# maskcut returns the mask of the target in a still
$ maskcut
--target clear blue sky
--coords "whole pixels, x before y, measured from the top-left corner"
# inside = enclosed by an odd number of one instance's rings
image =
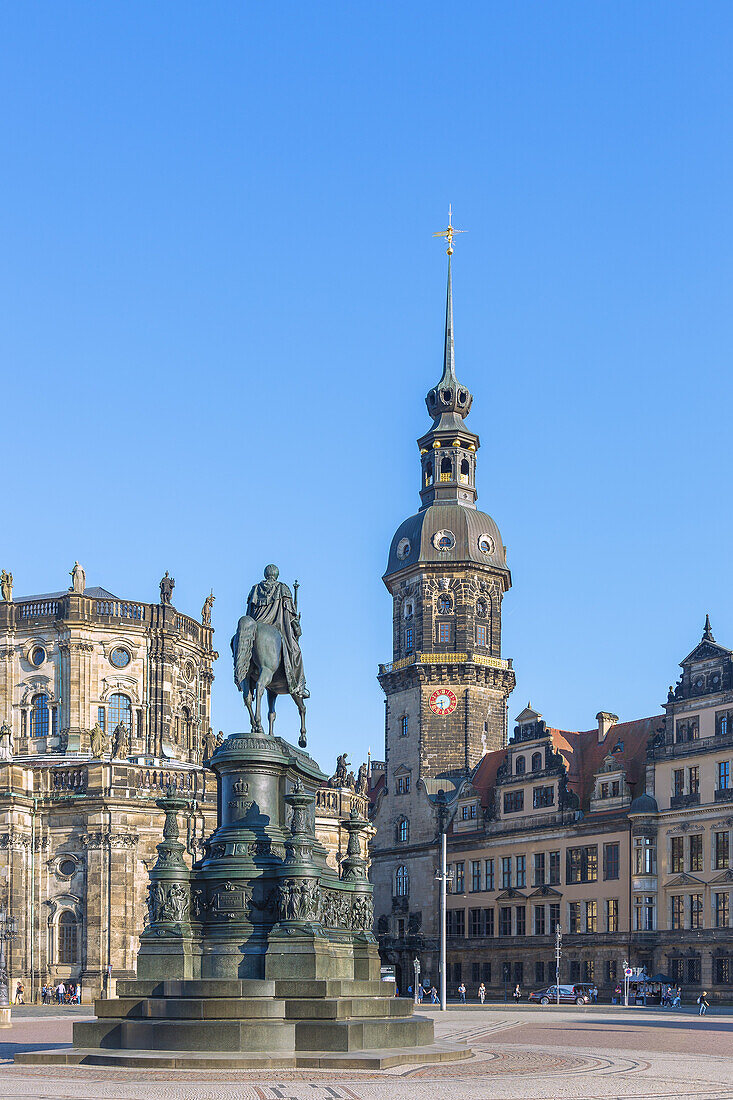
[[[14,572],[17,594],[62,588],[77,557],[89,580],[128,598],[153,599],[164,568],[176,576],[176,606],[194,614],[213,585],[218,650],[213,713],[215,728],[244,729],[244,711],[231,679],[228,644],[246,592],[269,560],[301,588],[311,747],[324,764],[345,747],[356,761],[383,746],[383,704],[375,667],[391,655],[391,607],[381,577],[392,532],[418,506],[418,436],[429,424],[422,398],[440,372],[446,255],[430,234],[444,225],[449,200],[463,229],[454,264],[457,372],[476,395],[469,423],[480,434],[479,505],[494,516],[507,543],[514,584],[504,603],[504,653],[514,659],[519,684],[509,706],[512,718],[530,698],[553,726],[589,729],[599,708],[630,718],[655,713],[709,611],[717,639],[733,645],[731,446],[733,311],[732,7],[729,3],[197,4],[175,3],[6,4],[0,16],[3,173],[0,185],[3,516],[0,564]],[[280,702],[279,733],[296,736],[296,708]]]

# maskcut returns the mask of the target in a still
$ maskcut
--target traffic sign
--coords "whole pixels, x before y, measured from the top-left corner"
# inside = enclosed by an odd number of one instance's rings
[[[631,977],[633,972],[631,968],[626,968],[624,972],[626,978],[627,977]]]

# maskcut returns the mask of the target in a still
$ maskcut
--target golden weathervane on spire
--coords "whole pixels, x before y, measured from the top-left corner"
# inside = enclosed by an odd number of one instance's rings
[[[453,253],[453,234],[466,232],[464,230],[456,229],[452,226],[452,205],[449,204],[449,216],[447,229],[433,234],[434,237],[441,237],[446,238],[448,247],[446,251],[449,258]]]

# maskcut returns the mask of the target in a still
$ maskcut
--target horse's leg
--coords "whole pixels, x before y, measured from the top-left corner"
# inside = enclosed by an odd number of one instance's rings
[[[252,732],[258,732],[256,728],[256,719],[252,704],[252,691],[250,682],[248,679],[242,686],[244,701],[250,717],[251,727]]]
[[[265,666],[261,666],[260,674],[257,681],[256,688],[256,700],[255,715],[257,730],[258,734],[263,732],[261,721],[261,706],[262,696],[271,681],[275,671]]]
[[[268,707],[269,733],[270,736],[274,736],[275,709],[277,694],[268,687],[267,689]]]
[[[305,721],[306,709],[305,702],[302,696],[298,695],[293,695],[292,697],[295,702],[300,714],[301,722],[300,735],[298,743],[300,747],[305,748],[307,744],[306,735],[306,726]]]

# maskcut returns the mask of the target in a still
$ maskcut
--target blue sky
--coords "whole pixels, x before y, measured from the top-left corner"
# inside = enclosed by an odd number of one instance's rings
[[[0,14],[3,172],[0,184],[3,515],[0,564],[14,572],[17,594],[62,588],[75,558],[86,566],[88,581],[130,598],[153,599],[164,568],[176,576],[176,606],[195,614],[213,585],[218,650],[212,720],[226,731],[244,728],[244,711],[231,679],[228,642],[248,588],[270,560],[300,583],[311,750],[326,763],[337,751],[383,754],[383,704],[375,667],[391,655],[391,608],[381,577],[392,532],[418,505],[418,437],[429,425],[422,398],[440,374],[446,256],[431,234],[444,226],[448,201],[464,229],[453,260],[457,372],[476,395],[469,423],[480,435],[479,505],[495,517],[508,548],[514,586],[504,602],[504,651],[518,671],[511,716],[530,699],[554,726],[589,729],[599,708],[630,718],[655,713],[709,611],[717,639],[733,646],[733,596],[728,572],[733,519],[729,501],[733,252],[732,8],[725,3],[196,4],[176,3],[7,4]],[[278,732],[296,737],[296,708],[281,700]]]

